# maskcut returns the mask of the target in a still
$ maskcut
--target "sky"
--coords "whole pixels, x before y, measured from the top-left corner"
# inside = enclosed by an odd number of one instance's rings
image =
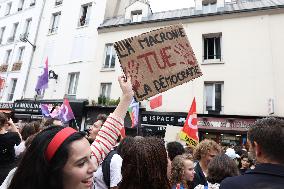
[[[158,12],[170,10],[176,9],[187,8],[194,6],[194,0],[149,0],[151,8],[153,12]]]

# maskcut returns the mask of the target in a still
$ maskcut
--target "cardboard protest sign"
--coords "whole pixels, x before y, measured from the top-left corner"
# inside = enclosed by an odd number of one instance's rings
[[[181,24],[179,24],[159,29],[133,37],[116,42],[115,42],[114,47],[120,60],[121,66],[125,74],[130,73],[132,80],[133,89],[135,93],[135,97],[139,101],[143,100],[189,81],[201,76],[202,74],[196,59],[183,27]]]

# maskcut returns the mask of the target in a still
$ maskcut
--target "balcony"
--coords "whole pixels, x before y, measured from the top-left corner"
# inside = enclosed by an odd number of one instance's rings
[[[12,70],[10,71],[17,71],[21,70],[22,62],[15,62],[12,66]]]
[[[8,38],[7,42],[10,43],[14,42],[15,38],[15,36],[12,36]]]
[[[7,72],[8,68],[8,64],[4,64],[0,66],[0,72]]]

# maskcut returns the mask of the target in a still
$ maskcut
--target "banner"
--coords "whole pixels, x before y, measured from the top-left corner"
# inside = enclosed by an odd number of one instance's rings
[[[201,76],[202,74],[191,46],[188,40],[182,24],[178,24],[156,30],[116,42],[115,42],[114,47],[120,60],[121,66],[125,74],[130,73],[132,80],[132,84],[136,100],[140,101],[148,98],[189,81]]]

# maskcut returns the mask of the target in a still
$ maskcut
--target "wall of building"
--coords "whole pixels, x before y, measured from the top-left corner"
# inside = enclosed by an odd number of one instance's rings
[[[20,35],[24,33],[26,19],[33,18],[28,32],[29,34],[27,38],[31,43],[35,43],[36,34],[41,12],[45,1],[36,1],[35,5],[31,6],[29,1],[25,1],[22,10],[18,11],[19,5],[19,1],[14,0],[12,1],[1,1],[0,18],[0,28],[6,27],[2,40],[0,47],[0,65],[4,64],[4,60],[6,56],[6,50],[11,49],[12,51],[10,57],[8,71],[0,73],[1,78],[5,79],[5,83],[0,93],[1,95],[1,102],[7,101],[8,94],[11,89],[11,79],[17,79],[17,84],[15,89],[14,96],[13,100],[20,99],[23,95],[24,88],[26,80],[27,73],[31,59],[33,49],[31,45],[27,43],[20,41]],[[13,65],[17,60],[19,52],[19,47],[25,47],[22,59],[22,65],[20,70],[16,71],[11,71]],[[17,22],[19,23],[15,37],[14,42],[7,42],[8,38],[12,35],[13,24]],[[6,7],[8,2],[12,2],[12,7],[9,15],[5,15]]]
[[[283,95],[283,77],[281,74],[284,65],[280,63],[284,56],[280,51],[283,37],[281,34],[284,28],[281,24],[284,19],[284,13],[277,14],[260,12],[259,14],[240,14],[233,17],[229,16],[222,16],[199,19],[192,19],[169,22],[161,22],[157,24],[143,24],[110,29],[103,29],[99,31],[98,51],[97,62],[103,63],[104,59],[104,48],[106,43],[110,43],[164,26],[175,23],[182,22],[202,70],[203,76],[191,82],[182,85],[163,93],[163,105],[154,111],[183,112],[187,112],[194,96],[197,98],[197,113],[206,113],[204,103],[204,81],[224,81],[224,92],[222,98],[223,111],[220,114],[238,115],[268,116],[268,100],[271,98],[275,99],[275,104],[274,115],[279,116],[284,116]],[[203,46],[202,35],[210,33],[219,33],[222,32],[222,63],[218,64],[203,64],[202,59]],[[99,68],[95,68],[99,82],[115,82],[114,75],[118,75],[120,71],[119,63],[116,59],[116,71],[108,72],[102,72]],[[118,85],[113,85],[111,94],[112,98],[117,98],[119,90]],[[99,88],[98,83],[94,83],[94,88]],[[144,103],[149,111],[148,102],[144,101]],[[98,92],[94,90],[94,96],[99,96]]]
[[[79,81],[76,94],[76,99],[91,97],[90,86],[97,78],[92,69],[97,66],[97,62],[95,58],[99,49],[97,49],[97,27],[102,23],[104,16],[104,12],[106,4],[106,0],[99,0],[93,1],[81,0],[70,3],[63,1],[63,5],[55,6],[53,1],[48,2],[44,11],[42,23],[40,26],[39,35],[37,43],[37,51],[34,58],[29,79],[29,84],[27,89],[26,98],[32,98],[35,94],[34,88],[36,87],[37,78],[43,70],[44,62],[48,56],[49,70],[53,70],[58,76],[57,81],[53,79],[49,79],[49,87],[45,92],[44,99],[62,99],[67,92],[68,84],[68,73],[75,72],[80,72]],[[87,26],[78,26],[81,10],[81,6],[92,2],[91,13],[89,23]],[[59,22],[58,31],[53,34],[48,33],[50,27],[52,15],[57,12],[61,12],[61,16]]]

